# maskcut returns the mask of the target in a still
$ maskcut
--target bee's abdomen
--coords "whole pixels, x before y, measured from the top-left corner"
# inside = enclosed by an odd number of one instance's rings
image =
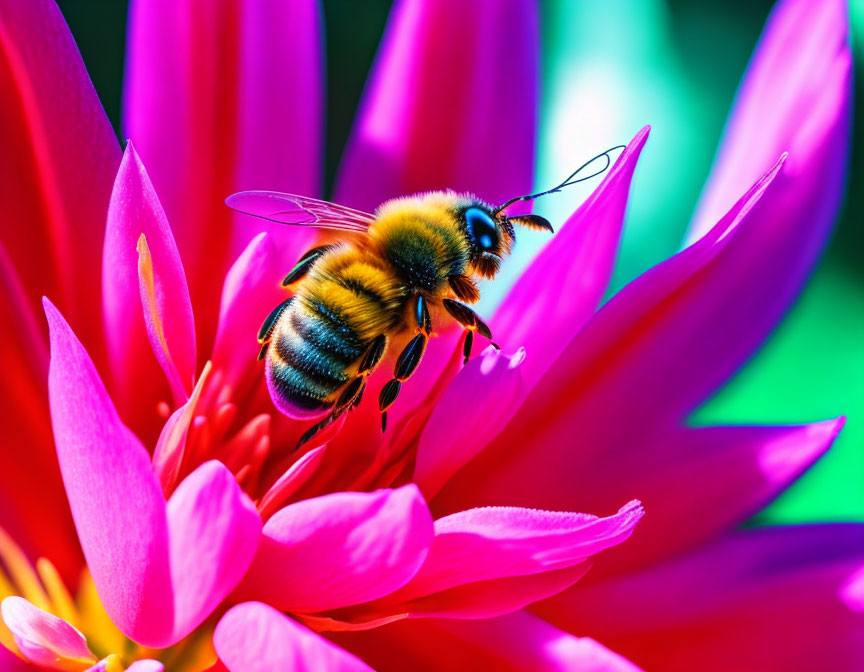
[[[299,306],[292,305],[280,319],[268,352],[267,377],[272,397],[282,412],[294,418],[313,418],[325,415],[333,405],[337,391],[351,378],[346,371],[363,353],[362,345],[343,331],[337,324],[310,313]]]

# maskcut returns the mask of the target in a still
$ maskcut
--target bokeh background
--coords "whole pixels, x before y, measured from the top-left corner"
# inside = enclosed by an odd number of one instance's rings
[[[654,126],[635,178],[613,290],[678,249],[713,158],[736,88],[773,2],[765,0],[545,0],[541,3],[543,23],[543,76],[537,188],[554,185],[586,158],[612,145],[626,143],[643,124]],[[864,521],[864,226],[864,117],[861,93],[864,61],[864,0],[850,2],[856,65],[855,121],[847,197],[832,240],[804,293],[765,346],[737,376],[691,419],[694,424],[807,422],[845,414],[848,422],[833,450],[795,486],[755,520],[755,524],[855,519]],[[390,0],[322,0],[325,23],[327,71],[327,122],[325,186],[331,185],[362,89],[390,9]],[[112,124],[119,134],[127,7],[123,0],[59,0]],[[542,243],[539,236],[523,240],[499,281],[485,289],[483,311],[488,312]],[[546,200],[537,210],[558,223],[572,212],[591,187],[580,187]],[[507,36],[477,35],[478,40],[501,40]]]

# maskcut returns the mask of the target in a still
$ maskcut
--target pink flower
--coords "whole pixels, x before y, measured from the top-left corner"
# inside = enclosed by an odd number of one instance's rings
[[[315,234],[245,220],[221,206],[228,193],[253,187],[317,195],[321,129],[321,71],[317,5],[310,1],[263,5],[225,0],[189,20],[190,2],[132,4],[126,118],[130,143],[122,157],[57,8],[48,0],[24,3],[0,1],[0,72],[13,94],[2,102],[0,186],[9,215],[0,229],[1,304],[9,322],[0,351],[9,376],[0,405],[10,436],[0,464],[0,522],[29,552],[57,563],[37,575],[11,542],[0,547],[5,564],[2,642],[21,656],[0,660],[25,669],[161,669],[203,669],[211,630],[219,670],[557,669],[634,670],[607,645],[641,665],[666,669],[805,669],[818,659],[828,668],[857,669],[859,622],[855,572],[864,560],[864,539],[858,525],[737,532],[737,525],[789,485],[830,446],[841,420],[796,427],[686,428],[685,418],[752,353],[794,298],[825,239],[838,204],[848,139],[849,67],[845,8],[841,2],[781,2],[751,64],[687,248],[642,276],[597,311],[611,272],[631,179],[649,130],[639,132],[597,188],[512,290],[491,324],[505,352],[486,351],[461,368],[458,332],[443,330],[394,408],[391,428],[382,438],[376,408],[362,403],[331,442],[297,454],[292,448],[307,426],[275,413],[255,359],[257,327],[284,295],[278,283]],[[447,186],[497,202],[531,190],[536,119],[538,30],[536,7],[528,1],[453,3],[418,0],[395,8],[343,165],[335,200],[369,210],[389,196]],[[101,603],[118,630],[68,607],[79,564],[76,535]],[[634,496],[646,501],[651,512],[628,543],[598,556],[595,569],[574,589],[595,555],[629,538],[643,512]],[[68,524],[54,456],[54,444],[75,528]],[[42,294],[50,332],[50,353],[37,315]],[[508,44],[475,39],[492,25]],[[807,608],[795,610],[789,595],[803,596]]]

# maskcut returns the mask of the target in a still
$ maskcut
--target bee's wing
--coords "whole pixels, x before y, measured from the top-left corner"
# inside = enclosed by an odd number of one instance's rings
[[[366,232],[374,219],[374,215],[332,203],[303,196],[271,191],[242,191],[229,196],[225,202],[229,207],[239,212],[274,222],[284,224],[336,229],[359,232]]]

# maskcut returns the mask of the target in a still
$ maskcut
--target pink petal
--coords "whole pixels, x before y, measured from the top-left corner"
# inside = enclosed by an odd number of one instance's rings
[[[367,87],[353,133],[348,145],[336,193],[336,201],[370,211],[388,198],[425,190],[449,188],[470,191],[496,204],[530,192],[532,185],[538,90],[539,33],[537,4],[526,0],[507,2],[489,0],[467,3],[443,3],[424,0],[395,4]]]
[[[144,446],[122,423],[87,353],[54,306],[46,300],[45,309],[51,335],[51,362],[49,377],[52,422],[64,484],[82,547],[102,601],[112,619],[123,632],[141,642],[162,643],[173,625],[171,584],[168,555],[168,532],[164,499],[150,464],[150,458]]]
[[[0,90],[4,91],[0,121],[0,176],[0,200],[3,204],[0,240],[19,265],[17,269],[35,315],[39,310],[39,298],[46,293],[55,297],[91,346],[100,343],[98,307],[93,300],[99,291],[99,267],[106,206],[120,154],[116,136],[107,119],[62,14],[52,0],[4,3],[0,23]]]
[[[145,161],[172,225],[189,278],[194,305],[202,321],[198,337],[209,346],[212,341],[219,298],[219,280],[250,239],[267,225],[230,212],[222,202],[230,193],[246,189],[271,189],[318,196],[320,175],[322,118],[320,19],[318,4],[312,0],[271,3],[249,3],[236,0],[221,0],[199,13],[193,1],[151,2],[144,0],[131,4],[125,100],[125,127]],[[267,227],[291,248],[297,238],[293,232]],[[288,268],[302,249],[286,255]]]
[[[13,636],[20,652],[30,661],[51,669],[67,669],[68,664],[96,660],[88,648],[84,637],[80,632],[63,620],[36,607],[22,597],[8,597],[2,601],[2,617]]]
[[[163,672],[165,668],[161,663],[155,660],[141,660],[132,663],[126,670],[126,672]]]
[[[756,529],[732,534],[690,555],[612,580],[581,586],[532,609],[562,629],[591,635],[647,669],[716,671],[737,669],[793,672],[815,670],[854,670],[864,665],[861,637],[864,615],[849,608],[840,592],[846,580],[864,558],[864,526],[848,524]]]
[[[746,292],[731,302],[719,303],[705,285],[734,275],[734,255],[738,238],[764,223],[762,204],[781,178],[782,159],[750,190],[716,227],[698,242],[636,279],[610,300],[578,334],[528,396],[521,408],[495,441],[452,479],[435,503],[435,511],[454,511],[479,504],[502,503],[554,509],[573,509],[580,472],[573,459],[586,462],[644,444],[646,439],[677,425],[712,386],[718,357],[735,336],[725,333],[728,308],[747,302]]]
[[[520,350],[511,358],[490,347],[481,356],[470,361],[456,376],[446,389],[429,417],[419,442],[413,479],[420,487],[427,499],[431,499],[449,478],[488,444],[509,421],[524,397],[523,370],[524,350]]]
[[[220,659],[230,672],[271,672],[275,670],[282,672],[371,672],[371,668],[357,658],[267,605],[255,602],[247,602],[234,607],[219,621],[214,636],[214,646]]]
[[[397,672],[409,667],[414,672],[446,670],[450,672],[474,672],[478,670],[495,670],[501,672],[639,672],[637,667],[590,638],[571,635],[526,612],[522,611],[498,618],[478,620],[440,620],[402,621],[371,631],[354,634],[347,633],[336,635],[336,641],[372,664],[378,672]]]
[[[651,128],[646,126],[636,135],[597,188],[567,221],[564,228],[534,261],[510,292],[496,313],[491,325],[497,339],[513,348],[524,346],[530,355],[522,371],[531,387],[563,351],[568,341],[567,335],[576,333],[594,312],[602,299],[612,271],[624,218],[632,175]]]
[[[235,586],[253,558],[261,523],[252,505],[224,466],[212,461],[201,466],[179,485],[167,506],[144,446],[121,422],[89,357],[56,309],[46,299],[45,308],[51,335],[51,364],[48,377],[52,420],[64,483],[81,544],[103,604],[116,625],[132,639],[147,646],[165,647],[176,642],[198,625]]]
[[[583,514],[500,507],[489,507],[460,512],[436,521],[434,538],[426,561],[414,577],[401,589],[375,602],[335,613],[317,623],[321,629],[348,630],[369,627],[397,618],[408,617],[488,618],[510,613],[560,592],[578,581],[590,567],[589,557],[627,540],[644,511],[638,502],[630,502],[615,515],[605,518]]]
[[[586,514],[535,510],[510,507],[486,507],[453,514],[435,521],[435,535],[427,560],[411,581],[388,601],[407,601],[471,583],[558,570],[581,564],[590,557],[627,539],[643,514],[642,506],[636,501],[629,503],[613,516],[602,518]]]
[[[162,373],[149,353],[150,348],[138,280],[139,255],[136,248],[139,238],[144,234],[152,257],[156,310],[162,317],[165,345],[173,365],[166,373],[173,379],[175,395],[186,396],[192,389],[195,371],[195,344],[193,315],[183,267],[168,221],[144,167],[131,142],[129,142],[118,172],[108,211],[103,259],[103,317],[113,384],[123,416],[133,418],[140,424],[146,419],[135,416],[135,409],[150,408],[149,425],[154,424],[156,403],[165,399],[165,386]],[[162,345],[153,344],[159,360]]]
[[[171,574],[174,590],[175,621],[172,639],[176,641],[184,637],[202,622],[237,585],[254,558],[258,545],[262,524],[254,505],[240,489],[232,474],[219,462],[209,460],[182,481],[166,505],[170,545]]]
[[[242,589],[244,594],[266,601],[281,609],[294,611],[315,612],[358,604],[384,596],[401,587],[414,576],[426,557],[432,537],[432,520],[416,485],[409,485],[395,490],[382,490],[369,493],[337,493],[295,503],[279,511],[266,523],[261,547]]]

